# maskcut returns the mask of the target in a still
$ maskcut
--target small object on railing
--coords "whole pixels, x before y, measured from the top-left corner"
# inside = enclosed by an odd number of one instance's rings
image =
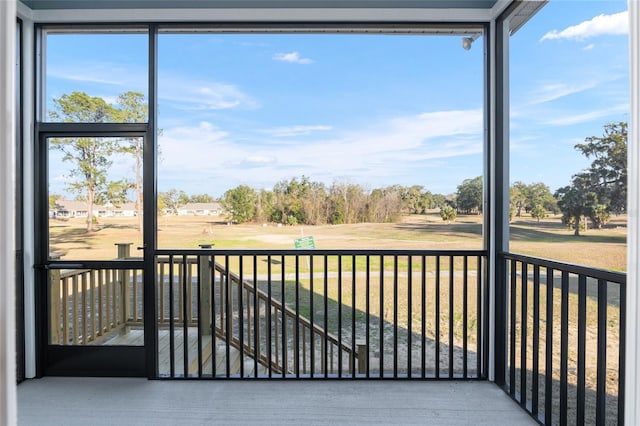
[[[131,257],[130,254],[131,245],[133,245],[133,243],[115,243],[115,244],[118,248],[118,253],[117,258],[120,259],[127,259]]]

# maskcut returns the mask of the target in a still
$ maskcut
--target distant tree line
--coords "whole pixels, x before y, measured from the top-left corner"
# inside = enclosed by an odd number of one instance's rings
[[[403,214],[421,214],[430,209],[440,208],[446,205],[447,199],[443,194],[434,194],[417,185],[409,187],[396,185],[368,190],[359,184],[336,182],[328,186],[321,182],[312,181],[306,175],[302,177],[279,181],[272,190],[255,190],[249,186],[243,185],[227,190],[221,200],[222,205],[233,222],[242,223],[251,221],[280,223],[290,225],[303,224],[310,225],[333,224],[346,224],[368,222],[384,223],[397,221]]]

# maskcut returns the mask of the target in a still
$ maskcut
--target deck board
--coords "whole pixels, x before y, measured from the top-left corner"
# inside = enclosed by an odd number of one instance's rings
[[[294,380],[246,381],[242,380],[190,381],[108,378],[73,378],[47,377],[42,379],[27,381],[18,386],[18,416],[20,426],[41,425],[142,425],[202,425],[209,424],[232,425],[426,425],[533,425],[538,424],[501,390],[491,382],[469,381],[298,381]]]

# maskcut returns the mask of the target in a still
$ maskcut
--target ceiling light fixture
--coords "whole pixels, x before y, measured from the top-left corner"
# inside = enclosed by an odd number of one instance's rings
[[[474,35],[462,38],[462,46],[464,50],[470,50],[474,41],[479,38],[481,34],[474,34]]]

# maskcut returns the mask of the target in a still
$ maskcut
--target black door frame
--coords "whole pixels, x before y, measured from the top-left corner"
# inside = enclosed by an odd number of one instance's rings
[[[146,377],[153,378],[155,370],[148,365],[150,360],[156,360],[155,345],[146,345],[147,340],[155,341],[155,322],[148,319],[155,318],[153,265],[152,250],[144,250],[143,260],[67,261],[51,259],[49,255],[48,192],[48,150],[46,140],[52,137],[142,137],[147,150],[150,137],[149,125],[145,123],[42,123],[38,125],[35,152],[35,206],[37,235],[36,240],[36,322],[40,325],[36,330],[36,338],[39,343],[36,372],[39,377],[47,375],[76,376],[101,376]],[[53,345],[49,343],[49,270],[68,268],[107,269],[134,269],[143,270],[144,308],[144,324],[145,346],[109,346],[105,345],[79,346]],[[148,210],[149,206],[155,206],[155,192],[152,187],[150,192],[144,199],[144,241],[155,241],[155,230],[152,226],[154,222],[147,218],[155,216],[155,209]],[[143,167],[143,181],[147,183],[149,173],[153,178],[154,168]]]

